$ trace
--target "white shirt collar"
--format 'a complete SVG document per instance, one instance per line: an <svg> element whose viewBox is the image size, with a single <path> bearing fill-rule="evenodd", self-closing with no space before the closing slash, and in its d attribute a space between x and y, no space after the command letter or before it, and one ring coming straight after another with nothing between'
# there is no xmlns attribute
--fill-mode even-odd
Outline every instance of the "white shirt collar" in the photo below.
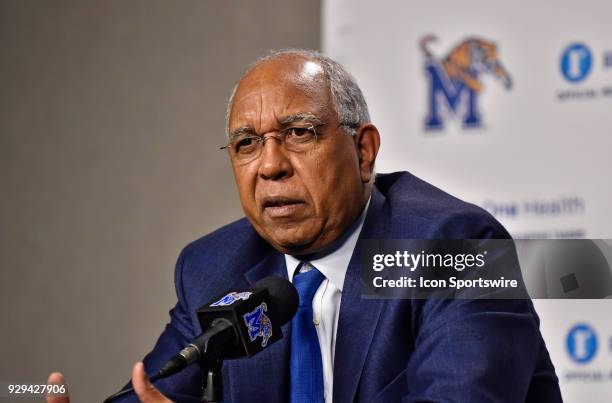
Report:
<svg viewBox="0 0 612 403"><path fill-rule="evenodd" d="M350 235L345 239L343 243L332 252L322 257L310 260L310 263L315 267L338 289L342 291L344 281L348 267L350 261L364 223L370 200L369 199L363 211L355 223L351 227L352 231ZM301 261L292 255L284 254L288 274L288 278L292 280L297 267Z"/></svg>

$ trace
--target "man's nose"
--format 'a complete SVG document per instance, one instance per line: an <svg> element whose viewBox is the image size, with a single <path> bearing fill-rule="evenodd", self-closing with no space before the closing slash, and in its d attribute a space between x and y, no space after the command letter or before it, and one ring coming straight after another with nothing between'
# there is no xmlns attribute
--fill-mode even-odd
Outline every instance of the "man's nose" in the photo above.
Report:
<svg viewBox="0 0 612 403"><path fill-rule="evenodd" d="M292 175L293 173L293 168L291 162L288 157L287 151L283 146L280 139L275 136L269 136L264 139L259 163L259 175L264 179L279 180Z"/></svg>

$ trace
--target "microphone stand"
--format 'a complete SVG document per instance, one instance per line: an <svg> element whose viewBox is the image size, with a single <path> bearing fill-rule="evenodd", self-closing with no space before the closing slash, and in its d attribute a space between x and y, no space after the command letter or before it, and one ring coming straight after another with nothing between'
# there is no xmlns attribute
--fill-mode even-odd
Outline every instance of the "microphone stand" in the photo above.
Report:
<svg viewBox="0 0 612 403"><path fill-rule="evenodd" d="M218 403L223 401L223 384L221 367L223 362L220 358L209 362L200 362L200 366L202 374L202 386L201 403Z"/></svg>

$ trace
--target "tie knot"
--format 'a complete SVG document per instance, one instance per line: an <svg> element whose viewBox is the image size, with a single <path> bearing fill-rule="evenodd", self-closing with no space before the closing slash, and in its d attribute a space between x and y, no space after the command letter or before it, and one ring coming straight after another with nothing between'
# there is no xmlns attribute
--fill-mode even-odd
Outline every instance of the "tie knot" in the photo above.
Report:
<svg viewBox="0 0 612 403"><path fill-rule="evenodd" d="M313 297L321 283L325 278L325 276L309 263L305 261L304 266L308 265L311 270L299 272L295 274L293 282L299 296L300 306L311 306Z"/></svg>

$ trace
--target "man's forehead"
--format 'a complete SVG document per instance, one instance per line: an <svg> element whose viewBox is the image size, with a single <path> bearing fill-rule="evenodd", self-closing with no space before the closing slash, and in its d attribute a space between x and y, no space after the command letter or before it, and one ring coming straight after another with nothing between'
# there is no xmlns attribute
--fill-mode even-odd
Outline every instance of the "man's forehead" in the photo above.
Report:
<svg viewBox="0 0 612 403"><path fill-rule="evenodd" d="M234 97L230 117L230 128L249 125L255 120L275 118L279 124L286 117L300 113L310 113L316 115L326 112L329 108L329 99L328 88L323 69L318 62L310 60L287 60L281 59L263 63L256 67L241 80Z"/></svg>
<svg viewBox="0 0 612 403"><path fill-rule="evenodd" d="M313 80L324 80L324 70L320 62L317 60L300 55L292 55L284 55L266 60L255 66L243 77L241 81L246 81L253 77L258 78L262 76L268 76L278 78L283 78L290 77L294 79L306 81Z"/></svg>
<svg viewBox="0 0 612 403"><path fill-rule="evenodd" d="M256 66L241 79L237 89L236 97L243 96L251 91L264 88L278 92L305 92L312 96L323 95L319 92L326 92L327 87L327 81L324 70L319 62L301 57L289 56L279 57L279 58L266 61Z"/></svg>

